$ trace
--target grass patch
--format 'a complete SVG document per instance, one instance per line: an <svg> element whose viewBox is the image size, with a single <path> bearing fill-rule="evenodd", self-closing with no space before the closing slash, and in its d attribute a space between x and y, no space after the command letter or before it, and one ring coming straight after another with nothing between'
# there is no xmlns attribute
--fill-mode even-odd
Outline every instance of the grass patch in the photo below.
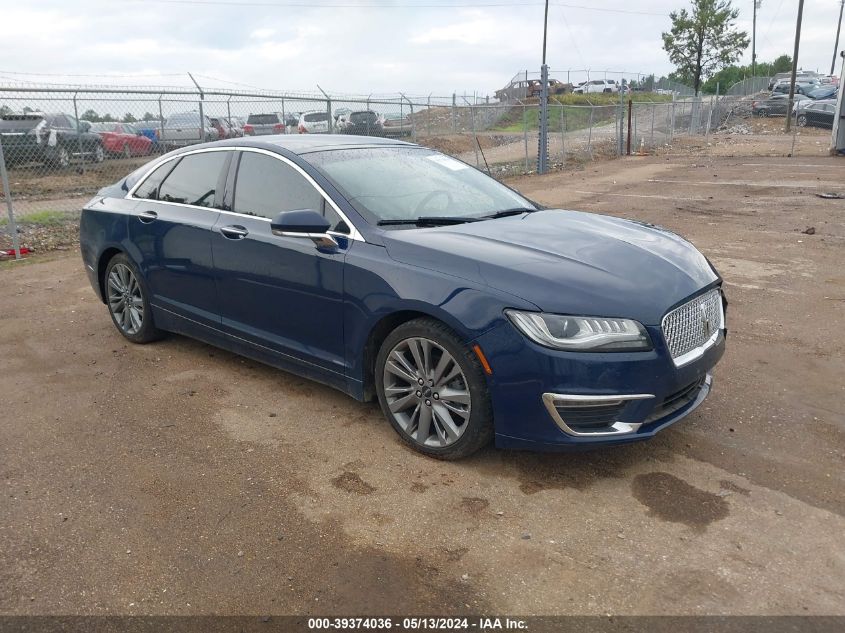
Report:
<svg viewBox="0 0 845 633"><path fill-rule="evenodd" d="M592 124L596 126L606 124L613 121L616 115L616 109L620 103L618 94L605 93L595 94L571 94L551 96L549 103L549 126L551 131L558 132L562 129L573 131L589 127L592 113ZM492 131L496 132L517 133L521 132L526 128L533 131L539 127L539 106L536 99L529 101L526 107L514 106ZM633 98L635 103L663 103L672 101L671 95L659 95L655 93L637 93L632 96L624 96L624 103L626 108L628 98Z"/></svg>
<svg viewBox="0 0 845 633"><path fill-rule="evenodd" d="M21 225L28 225L51 226L62 224L76 219L73 213L45 210L28 214L15 218L16 224ZM0 226L7 226L9 221L8 217L0 217Z"/></svg>

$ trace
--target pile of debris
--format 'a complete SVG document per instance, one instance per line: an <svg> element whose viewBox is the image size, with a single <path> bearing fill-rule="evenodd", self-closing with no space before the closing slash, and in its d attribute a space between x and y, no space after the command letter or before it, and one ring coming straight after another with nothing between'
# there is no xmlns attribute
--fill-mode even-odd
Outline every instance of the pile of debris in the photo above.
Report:
<svg viewBox="0 0 845 633"><path fill-rule="evenodd" d="M727 127L723 126L718 129L715 133L717 134L732 135L748 135L753 134L752 129L748 125L744 124L735 124Z"/></svg>

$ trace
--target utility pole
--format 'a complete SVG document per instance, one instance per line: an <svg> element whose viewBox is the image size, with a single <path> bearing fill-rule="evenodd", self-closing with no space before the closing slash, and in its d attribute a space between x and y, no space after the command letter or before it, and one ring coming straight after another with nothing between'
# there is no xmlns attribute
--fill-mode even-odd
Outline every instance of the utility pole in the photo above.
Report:
<svg viewBox="0 0 845 633"><path fill-rule="evenodd" d="M757 11L761 6L762 0L753 0L753 16L752 39L752 77L756 76L756 25Z"/></svg>
<svg viewBox="0 0 845 633"><path fill-rule="evenodd" d="M830 75L833 76L835 69L836 58L838 53L839 40L840 36L841 26L843 14L843 8L845 8L845 0L840 0L840 10L835 42L831 66Z"/></svg>
<svg viewBox="0 0 845 633"><path fill-rule="evenodd" d="M794 48L793 63L791 77L786 119L785 128L785 132L789 133L791 129L792 111L794 100L796 77L797 71L801 28L803 12L804 0L799 0Z"/></svg>
<svg viewBox="0 0 845 633"><path fill-rule="evenodd" d="M541 70L541 87L539 111L538 150L537 174L545 174L548 170L548 69L546 62L547 31L549 2L546 0L545 5L543 39L542 61Z"/></svg>

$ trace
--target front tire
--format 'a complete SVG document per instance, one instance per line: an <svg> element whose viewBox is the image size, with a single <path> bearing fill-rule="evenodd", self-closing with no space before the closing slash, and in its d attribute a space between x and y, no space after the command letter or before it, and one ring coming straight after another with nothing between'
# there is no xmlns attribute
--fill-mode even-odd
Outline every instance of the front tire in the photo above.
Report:
<svg viewBox="0 0 845 633"><path fill-rule="evenodd" d="M143 344L159 339L163 335L162 331L155 327L150 305L148 291L141 275L134 263L125 254L121 253L114 256L107 265L103 281L103 287L107 305L114 325L123 336L134 343Z"/></svg>
<svg viewBox="0 0 845 633"><path fill-rule="evenodd" d="M476 355L444 324L433 319L423 318L410 321L396 328L383 342L376 360L375 381L380 405L386 417L403 440L417 451L436 458L447 460L459 459L470 455L489 443L493 437L492 408L483 369Z"/></svg>
<svg viewBox="0 0 845 633"><path fill-rule="evenodd" d="M797 117L797 125L800 127L806 127L808 122L806 114L802 114Z"/></svg>

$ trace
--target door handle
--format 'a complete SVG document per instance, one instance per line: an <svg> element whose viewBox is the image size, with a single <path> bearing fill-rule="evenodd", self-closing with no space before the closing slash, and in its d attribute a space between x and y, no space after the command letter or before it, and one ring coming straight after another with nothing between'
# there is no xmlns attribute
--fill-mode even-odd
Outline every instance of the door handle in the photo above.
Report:
<svg viewBox="0 0 845 633"><path fill-rule="evenodd" d="M242 239L248 235L248 230L241 226L237 225L232 225L220 228L220 232L224 235L223 236L229 239L238 240Z"/></svg>
<svg viewBox="0 0 845 633"><path fill-rule="evenodd" d="M138 215L139 219L142 223L150 223L157 219L157 214L155 211L151 211L147 210L148 211L143 211Z"/></svg>

